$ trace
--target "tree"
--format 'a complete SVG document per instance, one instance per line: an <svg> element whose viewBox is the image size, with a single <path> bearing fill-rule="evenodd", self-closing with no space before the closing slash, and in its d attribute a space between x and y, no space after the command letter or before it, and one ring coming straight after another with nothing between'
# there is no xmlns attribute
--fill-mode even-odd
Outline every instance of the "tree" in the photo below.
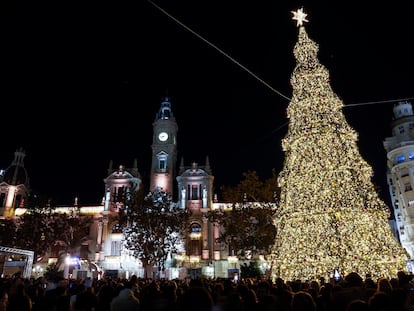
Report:
<svg viewBox="0 0 414 311"><path fill-rule="evenodd" d="M71 212L73 213L67 214L55 213L51 215L51 219L53 234L54 245L59 245L60 251L60 260L64 259L67 254L74 254L79 253L79 249L83 242L87 241L89 238L89 228L93 221L93 216L80 215L75 212Z"/></svg>
<svg viewBox="0 0 414 311"><path fill-rule="evenodd" d="M243 178L239 184L234 187L223 187L223 197L225 201L233 204L231 210L212 210L207 213L207 217L212 221L219 223L223 228L217 241L224 245L228 245L230 252L236 254L240 259L251 258L255 255L260 254L269 254L271 246L273 246L276 232L276 229L273 223L273 219L276 208L280 190L277 184L277 174L273 168L272 176L263 182L260 179L256 171L247 171L242 174Z"/></svg>
<svg viewBox="0 0 414 311"><path fill-rule="evenodd" d="M15 220L12 218L7 217L5 218L0 218L0 244L1 246L14 247L16 246L16 241L17 237L16 234L17 228Z"/></svg>
<svg viewBox="0 0 414 311"><path fill-rule="evenodd" d="M243 263L240 267L241 275L244 279L249 278L253 278L262 277L264 274L262 270L261 270L257 261L250 261L249 264L245 263Z"/></svg>
<svg viewBox="0 0 414 311"><path fill-rule="evenodd" d="M274 168L272 171L272 176L264 181L265 182L261 181L256 171L247 171L242 174L243 178L239 184L234 187L228 186L222 188L222 192L223 198L225 202L232 202L232 203L245 201L254 202L277 202L279 196L280 190L278 186L277 178L278 177L276 172Z"/></svg>
<svg viewBox="0 0 414 311"><path fill-rule="evenodd" d="M55 241L55 236L53 227L52 210L47 208L32 207L27 209L25 213L16 218L16 236L15 247L31 250L35 253L34 257L36 261L46 255Z"/></svg>
<svg viewBox="0 0 414 311"><path fill-rule="evenodd" d="M276 228L273 223L273 218L276 211L276 205L273 203L247 203L237 203L233 204L231 209L227 210L212 210L207 213L207 217L212 221L217 223L224 229L220 231L218 242L229 247L229 253L236 256L240 259L252 259L256 255L260 254L265 255L269 254L274 243L276 232Z"/></svg>
<svg viewBox="0 0 414 311"><path fill-rule="evenodd" d="M134 199L128 204L128 208L125 211L127 224L126 222L123 231L124 240L123 242L125 247L132 252L133 256L140 259L145 269L146 277L152 277L152 268L157 265L160 270L164 270L168 256L177 252L180 244L183 231L186 227L188 213L186 209L180 208L177 204L172 201L172 197L164 191L156 191L150 192L145 196L143 201Z"/></svg>
<svg viewBox="0 0 414 311"><path fill-rule="evenodd" d="M298 19L299 31L298 40L294 48L296 63L291 79L293 95L287 110L289 121L288 131L282 142L285 158L283 167L279 177L281 192L279 209L274 218L278 231L273 254L273 267L272 276L288 280L317 278L321 277L330 278L334 269L338 267L343 276L353 271L363 275L370 273L374 278L385 277L395 277L398 271L406 271L407 254L395 238L388 223L389 209L379 197L371 180L373 170L360 155L357 145L357 134L346 121L342 111L343 106L342 102L331 89L328 71L317 59L318 47L308 36L303 23L304 12L300 10L293 16Z"/></svg>
<svg viewBox="0 0 414 311"><path fill-rule="evenodd" d="M59 277L64 277L64 271L60 269L60 264L56 262L57 263L52 263L47 266L43 275L45 279L50 280L55 280Z"/></svg>
<svg viewBox="0 0 414 311"><path fill-rule="evenodd" d="M88 230L93 220L91 216L81 216L76 213L67 214L57 213L52 207L40 207L36 206L27 209L24 214L16 218L16 225L15 234L16 238L13 246L24 249L34 250L35 254L35 261L39 260L48 253L53 245L58 245L61 250L62 259L68 253L75 253L82 243L88 236Z"/></svg>

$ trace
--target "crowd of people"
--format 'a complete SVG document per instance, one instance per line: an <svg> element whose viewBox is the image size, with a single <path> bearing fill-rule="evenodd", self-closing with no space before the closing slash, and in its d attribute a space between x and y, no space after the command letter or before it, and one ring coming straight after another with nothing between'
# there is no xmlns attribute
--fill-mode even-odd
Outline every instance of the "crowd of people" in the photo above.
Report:
<svg viewBox="0 0 414 311"><path fill-rule="evenodd" d="M178 280L154 279L143 279L133 276L127 279L118 279L106 278L99 280L86 279L80 280L69 280L59 277L53 279L39 278L6 277L0 279L0 311L146 311L290 311L409 311L414 310L414 292L413 275L401 272L393 279L381 278L374 280L368 275L363 277L353 271L338 281L331 280L285 281L279 278L274 281L260 278L240 279L237 283L231 279L208 279L202 278Z"/></svg>

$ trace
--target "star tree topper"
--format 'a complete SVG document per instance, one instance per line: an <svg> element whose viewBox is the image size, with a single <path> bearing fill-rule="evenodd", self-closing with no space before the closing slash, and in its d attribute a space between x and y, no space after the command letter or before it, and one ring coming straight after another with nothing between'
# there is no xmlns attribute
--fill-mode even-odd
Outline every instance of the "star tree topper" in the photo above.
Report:
<svg viewBox="0 0 414 311"><path fill-rule="evenodd" d="M301 8L296 11L292 11L290 12L294 14L293 15L292 19L297 21L297 26L302 26L303 24L303 22L308 22L308 20L306 18L307 14L303 12L303 8Z"/></svg>

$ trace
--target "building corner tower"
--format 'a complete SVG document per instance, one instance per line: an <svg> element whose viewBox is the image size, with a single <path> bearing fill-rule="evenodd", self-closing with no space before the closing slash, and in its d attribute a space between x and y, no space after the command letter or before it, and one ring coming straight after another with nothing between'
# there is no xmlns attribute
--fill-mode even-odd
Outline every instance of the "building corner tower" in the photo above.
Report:
<svg viewBox="0 0 414 311"><path fill-rule="evenodd" d="M406 101L402 101L395 104L393 109L394 117L391 124L392 136L385 139L383 143L385 149L387 153L387 180L389 188L389 192L395 218L390 222L396 237L409 254L410 258L409 270L413 272L414 250L414 191L413 187L414 183L414 116L411 102Z"/></svg>

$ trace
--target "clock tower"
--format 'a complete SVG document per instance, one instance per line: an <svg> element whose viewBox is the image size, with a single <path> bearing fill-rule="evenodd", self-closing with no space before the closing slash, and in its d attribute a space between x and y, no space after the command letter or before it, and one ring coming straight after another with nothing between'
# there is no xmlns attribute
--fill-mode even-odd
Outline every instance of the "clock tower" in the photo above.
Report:
<svg viewBox="0 0 414 311"><path fill-rule="evenodd" d="M161 102L161 106L157 114L153 123L153 141L151 146L152 150L152 158L150 184L150 192L159 189L173 195L173 183L176 171L177 151L177 144L176 137L178 129L178 126L172 112L170 97L164 97Z"/></svg>

